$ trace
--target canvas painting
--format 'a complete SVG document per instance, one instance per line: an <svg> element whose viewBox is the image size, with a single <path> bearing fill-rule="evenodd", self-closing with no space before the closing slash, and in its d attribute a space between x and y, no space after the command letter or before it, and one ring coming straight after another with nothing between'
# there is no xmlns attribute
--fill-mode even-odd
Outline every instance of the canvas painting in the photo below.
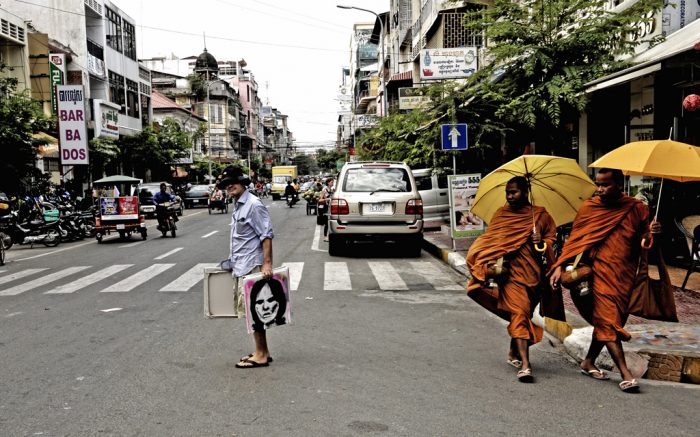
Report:
<svg viewBox="0 0 700 437"><path fill-rule="evenodd" d="M261 273L249 275L243 278L243 290L245 303L247 330L249 334L255 331L265 330L272 326L291 323L291 302L289 290L289 270L286 266L273 269L273 277L269 280L264 280Z"/></svg>

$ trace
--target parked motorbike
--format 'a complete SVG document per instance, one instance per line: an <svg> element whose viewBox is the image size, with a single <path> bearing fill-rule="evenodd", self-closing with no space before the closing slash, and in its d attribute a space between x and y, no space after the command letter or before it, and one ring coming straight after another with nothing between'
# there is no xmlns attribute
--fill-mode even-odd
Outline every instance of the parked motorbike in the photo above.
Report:
<svg viewBox="0 0 700 437"><path fill-rule="evenodd" d="M158 224L157 229L162 233L162 237L166 236L169 231L174 239L176 235L177 227L175 223L176 219L175 214L177 213L170 206L170 202L164 202L156 205L156 213Z"/></svg>
<svg viewBox="0 0 700 437"><path fill-rule="evenodd" d="M58 226L58 221L49 222L39 219L31 219L23 223L19 223L17 211L13 211L8 215L0 217L0 231L9 236L4 245L5 250L9 249L13 244L30 244L32 248L34 244L41 243L48 247L55 247L61 242L61 233Z"/></svg>
<svg viewBox="0 0 700 437"><path fill-rule="evenodd" d="M80 214L76 213L69 213L59 219L59 230L60 230L62 239L71 241L84 239L86 235L86 226Z"/></svg>

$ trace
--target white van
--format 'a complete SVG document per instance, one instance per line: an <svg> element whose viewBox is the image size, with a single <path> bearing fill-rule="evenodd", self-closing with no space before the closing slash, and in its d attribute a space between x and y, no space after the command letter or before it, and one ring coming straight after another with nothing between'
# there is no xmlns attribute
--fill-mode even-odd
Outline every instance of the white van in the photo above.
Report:
<svg viewBox="0 0 700 437"><path fill-rule="evenodd" d="M412 172L419 192L423 201L423 212L424 228L439 228L441 225L449 223L449 203L447 174L443 173L438 175L431 169L413 169Z"/></svg>

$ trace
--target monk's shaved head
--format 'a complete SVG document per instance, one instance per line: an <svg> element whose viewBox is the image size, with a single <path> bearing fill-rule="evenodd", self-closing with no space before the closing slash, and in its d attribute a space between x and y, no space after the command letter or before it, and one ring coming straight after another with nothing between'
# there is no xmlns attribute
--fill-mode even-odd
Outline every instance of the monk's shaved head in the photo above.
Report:
<svg viewBox="0 0 700 437"><path fill-rule="evenodd" d="M600 168L598 171L599 174L612 174L612 177L615 183L619 185L624 186L624 175L622 171L617 169L604 168Z"/></svg>
<svg viewBox="0 0 700 437"><path fill-rule="evenodd" d="M528 181L525 177L521 176L515 176L508 181L507 184L515 184L518 188L523 194L523 195L527 196L527 195L529 191L529 185Z"/></svg>

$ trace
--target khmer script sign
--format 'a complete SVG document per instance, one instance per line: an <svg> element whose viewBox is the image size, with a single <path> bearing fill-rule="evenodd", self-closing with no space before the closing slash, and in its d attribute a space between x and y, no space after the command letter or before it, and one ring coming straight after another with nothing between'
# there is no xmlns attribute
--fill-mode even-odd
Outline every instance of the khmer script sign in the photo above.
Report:
<svg viewBox="0 0 700 437"><path fill-rule="evenodd" d="M476 72L477 70L478 49L475 47L463 47L459 48L425 49L421 51L420 66L420 76L422 80L436 80L464 78Z"/></svg>

